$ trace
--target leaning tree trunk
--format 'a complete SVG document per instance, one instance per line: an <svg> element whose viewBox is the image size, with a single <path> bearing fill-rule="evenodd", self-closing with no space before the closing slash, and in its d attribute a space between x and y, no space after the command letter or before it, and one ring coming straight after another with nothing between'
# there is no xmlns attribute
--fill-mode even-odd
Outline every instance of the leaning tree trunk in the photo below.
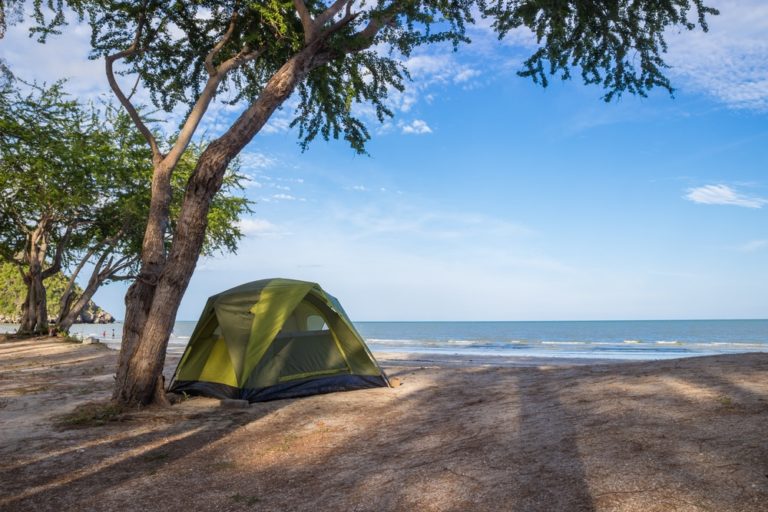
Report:
<svg viewBox="0 0 768 512"><path fill-rule="evenodd" d="M225 134L210 144L201 156L187 186L169 255L152 290L150 302L145 302L149 295L141 297L142 301L136 300L135 295L144 292L146 285L137 280L126 298L136 310L131 310L130 326L127 309L125 331L141 334L132 342L131 354L122 349L113 399L124 404L148 404L164 398L162 373L168 342L178 308L194 271L203 244L211 200L218 191L229 163L261 129L273 113L290 95L296 86L311 69L313 53L305 50L287 62L268 82L259 98L240 116ZM147 308L138 311L139 302ZM141 320L144 328L139 331Z"/></svg>
<svg viewBox="0 0 768 512"><path fill-rule="evenodd" d="M70 328L76 321L80 314L87 305L99 287L101 283L98 279L92 278L83 292L71 307L67 311L62 310L60 314L60 319L57 324L57 328L61 331L68 332Z"/></svg>
<svg viewBox="0 0 768 512"><path fill-rule="evenodd" d="M138 345L152 305L157 281L165 261L165 253L164 238L168 222L169 209L172 196L170 183L172 168L156 163L152 181L150 210L142 250L142 266L134 283L130 286L125 298L126 309L115 385L112 399L122 403L131 403L136 401L126 399L123 390L129 377L128 369L133 353Z"/></svg>
<svg viewBox="0 0 768 512"><path fill-rule="evenodd" d="M66 287L60 299L59 306L59 312L55 322L58 329L67 333L72 323L66 326L66 328L62 327L65 318L72 309L72 304L75 299L75 285L77 277L86 263L90 260L96 249L96 247L92 247L81 259L77 266L70 276Z"/></svg>

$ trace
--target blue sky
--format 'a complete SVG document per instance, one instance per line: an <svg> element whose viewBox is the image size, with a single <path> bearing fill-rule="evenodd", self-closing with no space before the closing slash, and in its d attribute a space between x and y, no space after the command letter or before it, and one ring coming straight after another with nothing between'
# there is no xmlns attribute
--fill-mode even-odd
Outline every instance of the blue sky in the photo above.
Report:
<svg viewBox="0 0 768 512"><path fill-rule="evenodd" d="M383 126L372 123L371 157L357 156L342 142L316 142L303 154L287 124L292 115L288 104L252 142L242 157L242 170L251 177L246 194L256 202L254 214L242 221L246 235L237 254L201 260L179 313L179 319L195 319L208 295L245 281L277 276L317 281L341 300L354 320L524 320L700 318L767 318L768 306L768 7L763 1L718 1L723 15L711 20L711 33L670 34L670 76L678 89L674 99L664 92L604 104L600 90L573 82L555 83L545 90L514 74L530 47L530 35L518 33L501 45L482 28L472 31L476 43L454 55L447 47L419 51L408 63L415 80L405 94L391 98L397 116ZM71 90L86 98L107 90L102 62L87 62L87 29L75 26L58 46L42 47L24 38L24 26L16 26L0 44L0 52L21 77L47 79L71 76ZM96 302L121 317L125 287L113 284L97 293ZM234 112L216 107L204 127L214 136Z"/></svg>

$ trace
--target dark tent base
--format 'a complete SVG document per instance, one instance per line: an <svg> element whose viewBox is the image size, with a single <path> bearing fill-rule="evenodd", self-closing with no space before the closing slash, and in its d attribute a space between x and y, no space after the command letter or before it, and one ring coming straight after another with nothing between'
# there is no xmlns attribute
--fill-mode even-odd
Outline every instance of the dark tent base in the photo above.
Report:
<svg viewBox="0 0 768 512"><path fill-rule="evenodd" d="M175 381L168 391L176 393L186 393L192 395L199 395L222 399L247 399L250 403L300 397L311 395L378 387L389 387L388 381L382 376L363 376L346 374L322 377L313 377L286 382L263 388L237 388L223 384L201 381Z"/></svg>

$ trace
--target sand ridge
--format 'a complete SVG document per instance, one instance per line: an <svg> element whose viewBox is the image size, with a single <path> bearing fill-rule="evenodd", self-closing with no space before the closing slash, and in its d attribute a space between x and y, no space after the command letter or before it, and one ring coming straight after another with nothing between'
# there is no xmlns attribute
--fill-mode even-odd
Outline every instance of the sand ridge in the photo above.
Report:
<svg viewBox="0 0 768 512"><path fill-rule="evenodd" d="M660 362L552 365L530 360L522 367L509 360L490 361L393 355L380 358L388 374L402 384L392 389L374 389L255 404L244 410L222 409L216 400L194 397L170 408L136 411L103 426L65 430L55 427L55 417L81 403L109 398L117 353L104 348L42 339L0 343L0 510L141 510L229 511L252 510L462 511L466 510L575 511L768 511L768 354L703 357ZM170 359L165 374L170 376L176 361Z"/></svg>

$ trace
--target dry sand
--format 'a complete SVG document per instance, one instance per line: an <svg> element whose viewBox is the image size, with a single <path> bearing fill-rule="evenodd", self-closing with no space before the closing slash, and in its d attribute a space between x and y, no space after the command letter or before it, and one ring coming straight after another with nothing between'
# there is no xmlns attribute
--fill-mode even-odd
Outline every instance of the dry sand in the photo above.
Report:
<svg viewBox="0 0 768 512"><path fill-rule="evenodd" d="M468 360L390 354L381 358L388 374L402 384L392 389L374 389L255 404L243 410L223 409L215 399L193 398L170 408L137 410L102 426L73 429L56 428L56 417L85 402L108 398L117 354L103 347L70 344L44 339L0 342L0 510L299 511L583 511L768 511L768 354L707 357L660 362L552 366L545 361L521 361L512 359ZM176 363L171 359L166 376Z"/></svg>

